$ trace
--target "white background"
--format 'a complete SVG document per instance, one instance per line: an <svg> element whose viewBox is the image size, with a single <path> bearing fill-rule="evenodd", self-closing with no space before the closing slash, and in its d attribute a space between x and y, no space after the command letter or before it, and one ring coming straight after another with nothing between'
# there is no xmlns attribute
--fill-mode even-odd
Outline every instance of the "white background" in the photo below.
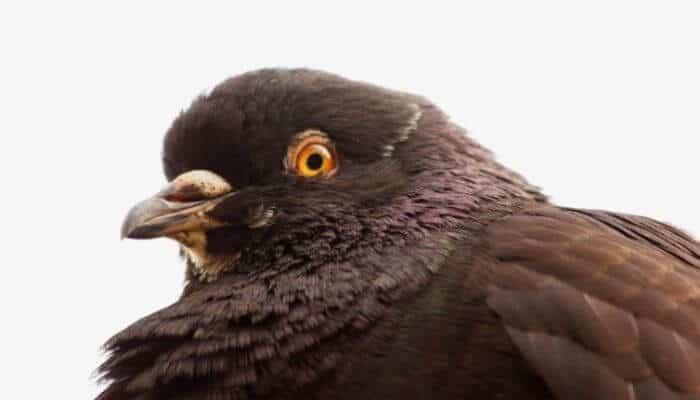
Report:
<svg viewBox="0 0 700 400"><path fill-rule="evenodd" d="M432 0L423 7L342 2L337 5L298 2L252 7L252 1L214 5L202 1L185 8L172 2L112 2L111 6L94 1L81 4L62 2L7 4L0 6L0 163L2 195L2 278L0 282L0 398L91 398L99 391L90 375L101 359L99 346L107 337L134 320L174 300L181 288L183 269L173 244L166 241L118 241L121 218L134 202L155 192L164 183L160 163L160 140L174 116L199 93L231 75L262 66L309 66L407 91L421 93L436 102L509 165L540 186L559 204L630 212L656 217L699 235L698 139L700 132L700 13L694 1L549 3L488 1L448 6Z"/></svg>

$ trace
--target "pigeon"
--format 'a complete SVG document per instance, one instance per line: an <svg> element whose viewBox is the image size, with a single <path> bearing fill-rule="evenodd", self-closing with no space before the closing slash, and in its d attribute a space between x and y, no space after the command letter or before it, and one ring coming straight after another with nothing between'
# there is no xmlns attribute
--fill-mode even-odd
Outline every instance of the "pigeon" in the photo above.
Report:
<svg viewBox="0 0 700 400"><path fill-rule="evenodd" d="M656 400L700 398L700 243L677 228L645 217L595 210L566 208L551 203L540 189L503 165L426 98L308 69L262 69L232 77L199 97L176 118L165 135L162 159L168 186L132 208L122 225L122 237L137 239L168 238L178 241L186 268L183 294L171 305L137 321L105 342L107 359L97 370L106 384L98 400L226 399L577 399Z"/></svg>

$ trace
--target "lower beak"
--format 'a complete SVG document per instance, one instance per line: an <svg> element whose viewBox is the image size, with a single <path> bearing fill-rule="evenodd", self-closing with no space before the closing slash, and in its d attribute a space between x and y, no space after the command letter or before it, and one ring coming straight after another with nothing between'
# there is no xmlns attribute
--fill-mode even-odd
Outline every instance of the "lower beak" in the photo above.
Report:
<svg viewBox="0 0 700 400"><path fill-rule="evenodd" d="M235 194L223 178L207 171L196 171L196 174L190 173L182 175L176 179L158 194L135 205L126 216L121 229L121 238L146 239L161 237L169 237L181 232L204 231L227 225L209 216L208 212L225 199ZM205 188L209 191L196 192L199 187ZM222 188L213 192L212 188Z"/></svg>

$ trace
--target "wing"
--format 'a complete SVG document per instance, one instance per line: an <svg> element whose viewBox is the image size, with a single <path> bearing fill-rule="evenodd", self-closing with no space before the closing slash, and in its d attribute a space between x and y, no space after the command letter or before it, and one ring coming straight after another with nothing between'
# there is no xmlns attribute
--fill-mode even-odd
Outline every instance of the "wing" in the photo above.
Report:
<svg viewBox="0 0 700 400"><path fill-rule="evenodd" d="M501 318L512 340L559 399L628 399L633 400L700 399L700 244L685 234L669 226L646 218L601 212L546 207L526 212L489 226L485 238L489 259L494 260L489 271L488 304Z"/></svg>

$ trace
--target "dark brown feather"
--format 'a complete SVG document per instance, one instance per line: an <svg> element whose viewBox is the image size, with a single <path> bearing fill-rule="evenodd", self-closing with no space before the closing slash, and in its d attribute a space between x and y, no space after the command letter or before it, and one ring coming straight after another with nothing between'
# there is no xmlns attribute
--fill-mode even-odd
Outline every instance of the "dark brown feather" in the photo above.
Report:
<svg viewBox="0 0 700 400"><path fill-rule="evenodd" d="M485 238L492 261L488 304L502 319L513 341L561 399L588 399L592 398L627 399L652 398L661 399L700 398L700 269L699 244L675 228L646 218L601 212L542 207L504 220L489 227Z"/></svg>

